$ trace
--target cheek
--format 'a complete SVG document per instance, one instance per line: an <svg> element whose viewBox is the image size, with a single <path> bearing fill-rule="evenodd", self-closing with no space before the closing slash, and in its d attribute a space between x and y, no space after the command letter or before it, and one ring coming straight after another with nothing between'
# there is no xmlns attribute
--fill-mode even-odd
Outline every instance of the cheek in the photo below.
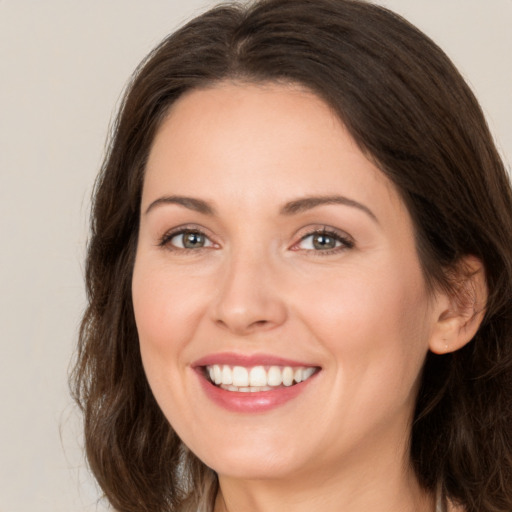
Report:
<svg viewBox="0 0 512 512"><path fill-rule="evenodd" d="M183 350L186 346L187 341L191 339L204 310L204 305L208 302L205 287L199 287L192 276L182 276L179 271L171 273L168 269L161 268L156 264L146 263L142 258L137 260L135 265L132 284L132 292L134 311L143 359L148 360L149 356L158 358L161 363L177 362L183 355Z"/></svg>
<svg viewBox="0 0 512 512"><path fill-rule="evenodd" d="M397 336L402 329L415 331L424 315L428 303L419 269L402 270L393 268L389 265L381 271L377 268L348 269L342 272L330 272L325 278L309 282L295 293L294 300L301 303L302 310L309 319L311 324L331 335L336 334L353 338L360 338L365 333L372 330L380 331L382 335L394 332ZM366 339L367 344L378 344L378 339Z"/></svg>
<svg viewBox="0 0 512 512"><path fill-rule="evenodd" d="M186 426L194 422L190 415L188 394L187 365L191 359L188 350L202 314L204 298L200 293L201 289L194 282L194 278L183 278L179 272L171 272L143 255L136 260L132 283L132 298L142 361L146 377L158 404L172 426L179 426L182 421Z"/></svg>
<svg viewBox="0 0 512 512"><path fill-rule="evenodd" d="M339 371L340 384L336 389L349 390L354 394L370 390L378 396L387 391L391 396L400 393L407 395L414 386L428 349L429 326L427 321L428 301L420 269L414 266L407 268L387 265L385 273L376 265L367 268L365 272L348 272L325 281L322 286L312 286L302 295L308 299L303 302L302 316L309 329L328 349Z"/></svg>

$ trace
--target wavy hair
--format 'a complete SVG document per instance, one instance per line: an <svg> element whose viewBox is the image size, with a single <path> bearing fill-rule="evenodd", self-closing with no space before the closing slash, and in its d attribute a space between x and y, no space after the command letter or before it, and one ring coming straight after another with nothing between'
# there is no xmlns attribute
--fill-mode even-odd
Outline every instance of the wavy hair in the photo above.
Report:
<svg viewBox="0 0 512 512"><path fill-rule="evenodd" d="M397 188L413 220L418 252L427 284L457 293L453 275L463 255L474 255L484 263L489 294L485 317L473 341L460 350L443 356L427 354L411 434L411 462L423 487L465 507L466 512L510 512L512 508L512 195L508 177L476 99L449 59L430 39L398 15L373 4L357 0L261 0L247 4L223 3L194 19L164 40L138 67L128 87L112 131L105 160L95 186L86 267L87 307L81 325L76 363L70 380L72 392L84 415L85 442L87 461L109 502L120 512L212 511L218 484L215 473L188 451L165 418L152 395L143 371L131 298L131 287L144 169L152 141L170 106L185 92L227 80L251 83L291 83L304 85L332 107L363 152L374 161Z"/></svg>

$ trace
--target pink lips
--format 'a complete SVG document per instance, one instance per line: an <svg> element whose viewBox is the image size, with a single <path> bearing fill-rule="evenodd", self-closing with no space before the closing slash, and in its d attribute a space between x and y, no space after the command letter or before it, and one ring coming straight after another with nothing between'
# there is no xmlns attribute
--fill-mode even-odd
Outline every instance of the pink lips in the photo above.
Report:
<svg viewBox="0 0 512 512"><path fill-rule="evenodd" d="M246 355L231 353L218 353L206 356L193 363L191 367L207 366L217 364L225 364L235 366L243 366L247 367L260 366L289 366L293 367L304 366L315 366L310 363L302 362L283 358L265 354L258 354Z"/></svg>
<svg viewBox="0 0 512 512"><path fill-rule="evenodd" d="M212 384L205 376L204 367L216 364L225 364L233 366L243 366L247 367L260 366L278 366L305 367L316 366L307 363L264 354L244 355L229 353L217 353L202 358L194 362L192 366L198 376L201 385L208 398L218 405L232 412L247 413L261 413L280 406L300 395L315 378L319 371L307 380L289 387L280 387L270 391L250 392L246 393L226 390Z"/></svg>

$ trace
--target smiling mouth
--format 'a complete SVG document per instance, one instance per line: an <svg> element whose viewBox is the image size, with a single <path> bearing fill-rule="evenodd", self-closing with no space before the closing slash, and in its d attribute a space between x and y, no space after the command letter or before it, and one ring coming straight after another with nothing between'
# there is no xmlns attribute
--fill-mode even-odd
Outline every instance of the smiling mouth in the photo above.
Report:
<svg viewBox="0 0 512 512"><path fill-rule="evenodd" d="M214 385L227 391L240 392L261 392L270 391L285 387L290 387L305 381L312 377L320 368L302 366L298 367L284 366L256 366L250 367L215 364L203 367L205 377Z"/></svg>

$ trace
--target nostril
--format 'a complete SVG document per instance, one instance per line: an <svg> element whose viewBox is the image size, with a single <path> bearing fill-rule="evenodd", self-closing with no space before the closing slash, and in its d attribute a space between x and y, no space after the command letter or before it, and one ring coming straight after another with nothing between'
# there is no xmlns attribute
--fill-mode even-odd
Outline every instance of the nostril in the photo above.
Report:
<svg viewBox="0 0 512 512"><path fill-rule="evenodd" d="M270 326L272 325L272 322L268 320L260 320L250 323L247 327L247 332L252 332L260 330L265 330Z"/></svg>
<svg viewBox="0 0 512 512"><path fill-rule="evenodd" d="M220 327L240 332L244 331L248 333L258 329L263 328L271 324L270 320L259 320L251 322L246 323L242 321L240 322L230 321L232 322L227 322L222 319L217 319L216 322Z"/></svg>

